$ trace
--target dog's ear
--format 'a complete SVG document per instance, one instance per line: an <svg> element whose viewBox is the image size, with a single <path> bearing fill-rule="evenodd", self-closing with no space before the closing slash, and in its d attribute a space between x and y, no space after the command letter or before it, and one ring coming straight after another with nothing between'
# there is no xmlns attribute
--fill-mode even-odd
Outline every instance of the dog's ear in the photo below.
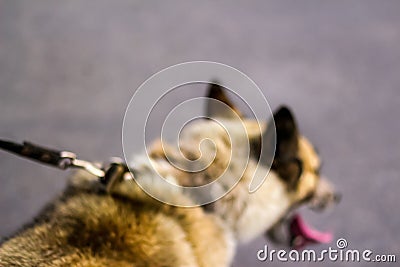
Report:
<svg viewBox="0 0 400 267"><path fill-rule="evenodd" d="M274 114L274 118L276 130L276 146L275 155L272 167L279 175L283 179L287 182L288 186L292 188L296 186L299 178L302 172L302 162L298 158L298 134L299 136L297 125L294 117L291 111L287 107L283 106L278 109Z"/></svg>
<svg viewBox="0 0 400 267"><path fill-rule="evenodd" d="M284 158L297 156L298 148L298 130L296 122L294 117L291 111L286 107L282 105L274 114L274 118L276 130L277 142L276 153L276 157L280 158Z"/></svg>
<svg viewBox="0 0 400 267"><path fill-rule="evenodd" d="M219 85L217 81L215 81L208 87L208 96L207 94L208 99L206 107L206 116L208 117L233 118L237 118L237 116L242 117L241 113L234 104L225 93L225 89Z"/></svg>

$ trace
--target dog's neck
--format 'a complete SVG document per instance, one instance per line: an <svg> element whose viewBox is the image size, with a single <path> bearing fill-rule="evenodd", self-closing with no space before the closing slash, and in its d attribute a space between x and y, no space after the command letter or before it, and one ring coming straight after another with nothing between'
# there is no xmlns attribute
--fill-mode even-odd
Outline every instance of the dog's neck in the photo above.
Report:
<svg viewBox="0 0 400 267"><path fill-rule="evenodd" d="M274 171L270 171L264 182L255 193L249 193L249 184L253 177L253 172L256 162L250 161L247 169L239 183L227 194L213 204L211 213L218 217L220 217L225 224L227 229L233 233L239 242L247 242L261 235L281 219L289 209L292 203L292 199L286 185L278 176ZM158 172L165 173L169 173L169 177L174 180L175 183L179 181L179 178L174 177L167 160L157 159L152 166L145 166L144 161L139 165L137 161L134 166L141 166L140 176L146 176L145 181L153 180L152 186L157 186L154 179L149 179L157 175L152 167L157 165L159 168ZM165 188L163 190L167 195L169 191Z"/></svg>
<svg viewBox="0 0 400 267"><path fill-rule="evenodd" d="M227 225L234 233L240 242L247 242L261 235L276 223L286 214L290 207L292 202L292 196L287 192L287 187L275 172L271 171L266 178L264 182L255 193L249 193L248 188L252 177L251 173L246 172L240 183L229 193L215 203L215 213L220 215Z"/></svg>

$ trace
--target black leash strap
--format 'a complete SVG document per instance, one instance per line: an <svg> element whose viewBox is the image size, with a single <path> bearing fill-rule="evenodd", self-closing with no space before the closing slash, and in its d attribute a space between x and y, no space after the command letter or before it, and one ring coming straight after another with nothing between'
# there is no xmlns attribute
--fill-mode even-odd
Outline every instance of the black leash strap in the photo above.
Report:
<svg viewBox="0 0 400 267"><path fill-rule="evenodd" d="M23 142L23 144L19 144L14 142L8 141L0 140L0 148L23 157L38 161L61 169L65 169L72 166L73 159L75 159L76 155L70 152L66 153L43 147L33 144L29 142Z"/></svg>
<svg viewBox="0 0 400 267"><path fill-rule="evenodd" d="M79 168L83 169L99 178L101 183L105 184L109 188L119 180L128 178L132 178L127 167L122 160L115 157L107 168L102 168L88 161L81 160L77 158L76 154L68 151L59 151L40 146L29 142L24 142L21 144L10 141L2 140L0 138L0 149L10 152L28 159L34 160L63 170L70 168ZM127 173L128 175L124 177Z"/></svg>

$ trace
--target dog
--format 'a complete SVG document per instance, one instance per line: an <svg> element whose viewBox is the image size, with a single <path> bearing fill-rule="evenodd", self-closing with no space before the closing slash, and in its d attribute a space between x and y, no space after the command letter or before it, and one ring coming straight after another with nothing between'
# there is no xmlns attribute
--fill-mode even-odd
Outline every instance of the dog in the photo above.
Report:
<svg viewBox="0 0 400 267"><path fill-rule="evenodd" d="M110 192L105 192L95 177L80 170L72 176L64 193L43 209L35 219L16 233L2 242L0 248L0 266L130 266L214 266L230 266L238 243L248 242L265 233L274 240L278 240L278 229L287 224L288 218L299 206L307 204L317 209L323 209L337 201L337 195L331 184L320 175L321 160L313 146L299 131L293 113L286 107L279 108L273 115L276 131L276 146L271 168L265 180L254 193L249 194L249 185L253 178L262 149L260 145L270 122L260 127L256 121L245 118L229 98L224 89L216 84L209 87L208 98L223 103L241 118L241 124L246 130L244 136L233 116L210 101L206 109L207 116L224 122L223 128L210 118L193 122L181 137L179 150L158 140L148 148L148 155L140 155L131 163L135 179L150 186L167 197L181 203L193 203L191 196L165 187L155 180L158 174L173 183L184 186L200 186L216 180L228 168L228 175L240 177L233 189L216 201L203 206L181 207L165 204L151 197L136 183L131 180L122 180L113 185ZM200 158L201 154L208 160L209 155L215 155L212 163L205 169L198 172L186 172L170 163L183 156L192 160ZM232 153L232 145L235 138L246 139L250 145L250 154L242 153L240 145L236 153ZM199 150L198 143L209 138L213 142L203 144ZM246 162L244 171L239 173L236 167ZM224 127L229 128L232 134L228 138ZM298 234L296 239L304 237Z"/></svg>

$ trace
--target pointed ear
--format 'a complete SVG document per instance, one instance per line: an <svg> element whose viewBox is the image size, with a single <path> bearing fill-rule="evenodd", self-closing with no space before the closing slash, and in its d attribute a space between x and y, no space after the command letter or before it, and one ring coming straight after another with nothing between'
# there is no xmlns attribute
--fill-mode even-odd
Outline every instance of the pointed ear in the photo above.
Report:
<svg viewBox="0 0 400 267"><path fill-rule="evenodd" d="M279 108L277 112L274 113L274 118L276 130L276 146L275 155L272 167L278 173L280 177L286 181L289 187L294 187L297 183L298 179L302 172L302 162L298 158L298 130L296 122L294 117L292 113L288 108L283 106Z"/></svg>
<svg viewBox="0 0 400 267"><path fill-rule="evenodd" d="M233 118L238 117L231 111L234 111L238 116L242 117L241 113L234 104L227 96L224 89L219 85L217 81L213 82L215 83L210 84L207 97L209 98L207 102L206 109L206 116L209 117Z"/></svg>
<svg viewBox="0 0 400 267"><path fill-rule="evenodd" d="M276 157L280 158L284 158L293 157L297 155L298 149L298 130L296 122L294 117L291 111L286 107L282 105L274 114L274 118L276 130L277 142L276 153Z"/></svg>

